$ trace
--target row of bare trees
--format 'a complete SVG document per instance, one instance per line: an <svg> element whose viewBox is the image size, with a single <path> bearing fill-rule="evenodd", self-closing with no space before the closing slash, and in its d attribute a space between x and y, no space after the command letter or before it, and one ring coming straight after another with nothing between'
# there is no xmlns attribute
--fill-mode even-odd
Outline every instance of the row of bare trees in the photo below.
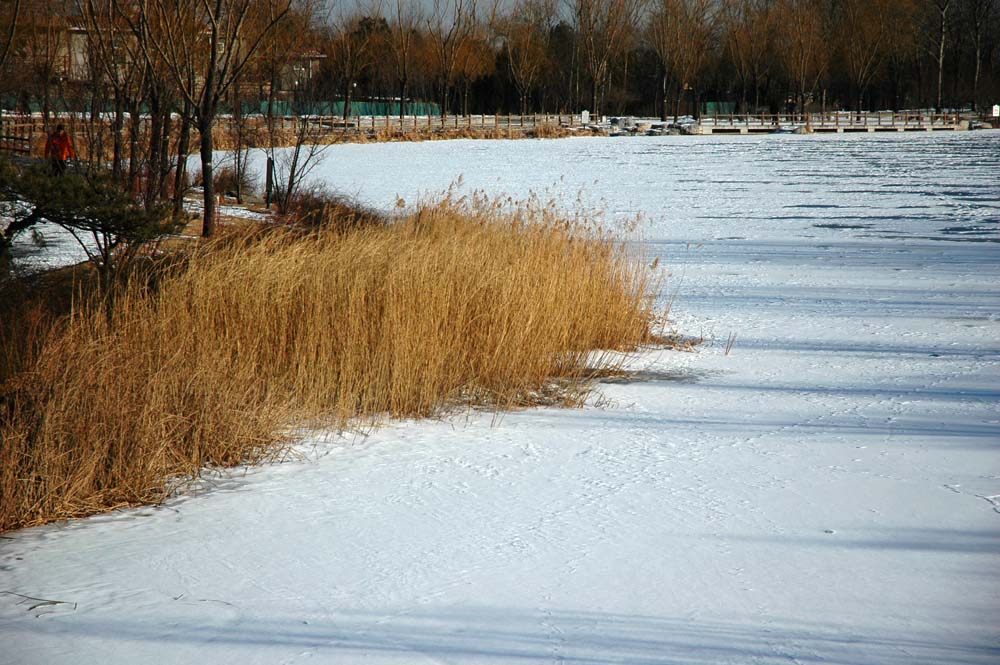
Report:
<svg viewBox="0 0 1000 665"><path fill-rule="evenodd" d="M742 111L818 105L865 107L974 105L997 96L1000 80L1000 0L508 0L337 0L323 5L322 16L304 6L293 12L279 0L4 0L0 14L0 63L14 55L33 64L23 71L29 85L9 86L22 91L37 90L36 99L47 114L60 75L55 63L67 47L58 42L75 36L65 29L83 27L114 97L156 65L165 75L150 78L152 103L162 98L160 80L168 79L199 125L206 126L234 86L243 102L268 98L296 50L309 49L319 54L319 67L295 94L338 102L346 119L355 101L389 100L402 116L410 99L434 100L445 117L450 113L541 110L648 113L652 107L664 116L698 100L735 102ZM269 33L282 36L269 44L264 37ZM215 91L201 96L199 85ZM220 48L227 40L240 48ZM67 17L61 28L52 18Z"/></svg>
<svg viewBox="0 0 1000 665"><path fill-rule="evenodd" d="M435 99L445 114L473 110L478 112L551 110L623 113L678 113L682 103L697 110L697 100L727 101L749 111L832 107L973 106L1000 97L1000 0L511 0L502 4L494 0L373 0L367 4L341 3L316 44L329 55L321 77L327 98L336 93L348 114L351 98Z"/></svg>
<svg viewBox="0 0 1000 665"><path fill-rule="evenodd" d="M86 112L89 122L78 124L88 137L88 160L93 165L107 163L113 177L139 200L151 207L173 194L175 210L179 215L192 133L197 132L204 189L204 235L214 234L216 217L213 169L213 129L225 100L233 94L245 72L261 66L262 54L283 52L277 28L295 11L291 0L19 0L4 16L5 39L0 44L0 66L7 93L39 100L46 125L54 112ZM55 98L63 107L53 107Z"/></svg>
<svg viewBox="0 0 1000 665"><path fill-rule="evenodd" d="M346 122L361 102L377 103L402 117L414 111L415 101L434 102L440 114L544 111L675 115L698 111L704 101L725 102L739 112L844 108L980 105L1000 98L1000 0L441 0L341 0L313 5L314 0L0 0L0 97L6 106L39 109L46 120L55 112L89 112L94 161L110 153L110 170L144 201L174 196L178 210L188 152L199 150L205 187L205 234L214 232L213 126L224 113L240 135L236 146L245 145L246 112L266 115L271 148L278 143L272 119L296 109L304 113L338 106Z"/></svg>
<svg viewBox="0 0 1000 665"><path fill-rule="evenodd" d="M811 105L826 105L828 95L832 106L855 108L917 106L973 106L1000 96L1000 0L649 0L643 20L631 26L635 47L630 52L616 54L624 71L630 57L641 63L652 51L659 77L660 111L665 118L672 98L675 115L683 95L735 102L739 110L805 110ZM621 85L627 102L641 96L641 86Z"/></svg>
<svg viewBox="0 0 1000 665"><path fill-rule="evenodd" d="M514 0L499 5L495 0L375 0L367 4L340 4L335 11L339 17L318 42L328 54L324 79L340 81L340 100L353 97L407 99L410 95L438 101L443 113L469 111L470 105L479 112L589 109L594 112L677 113L682 101L697 108L696 99L735 102L741 110L780 110L825 104L847 107L955 106L976 105L1000 95L1000 0Z"/></svg>

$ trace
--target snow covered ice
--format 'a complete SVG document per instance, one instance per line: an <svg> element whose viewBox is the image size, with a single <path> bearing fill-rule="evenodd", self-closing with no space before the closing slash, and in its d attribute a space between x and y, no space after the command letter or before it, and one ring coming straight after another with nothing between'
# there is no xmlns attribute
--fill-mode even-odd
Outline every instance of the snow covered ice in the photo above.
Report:
<svg viewBox="0 0 1000 665"><path fill-rule="evenodd" d="M1000 661L1000 455L1000 131L924 135L712 137L443 142L334 146L312 177L382 208L439 193L461 176L462 190L561 198L566 205L602 209L611 224L640 215L644 249L668 271L660 298L678 332L707 338L694 353L655 351L636 357L637 380L605 383L583 410L537 409L506 414L495 424L489 414L391 425L366 438L316 434L286 463L209 478L205 492L178 497L162 507L138 509L8 534L0 546L0 662L461 663L994 663Z"/></svg>

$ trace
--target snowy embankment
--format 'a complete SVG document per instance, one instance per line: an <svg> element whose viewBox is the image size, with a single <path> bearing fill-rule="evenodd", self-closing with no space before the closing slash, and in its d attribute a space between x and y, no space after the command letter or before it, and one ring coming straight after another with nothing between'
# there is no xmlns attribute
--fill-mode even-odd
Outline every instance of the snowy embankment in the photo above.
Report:
<svg viewBox="0 0 1000 665"><path fill-rule="evenodd" d="M927 136L698 138L430 143L332 146L315 177L382 207L442 189L461 174L466 186L523 198L530 191L560 193L568 203L605 208L612 223L641 212L646 249L671 271L662 296L679 331L708 338L694 353L654 352L636 358L637 381L605 384L584 410L541 409L507 414L496 424L488 414L390 426L368 437L311 436L288 463L209 478L205 492L176 498L166 505L8 534L0 548L0 663L340 662L389 663L631 662L658 663L993 663L1000 659L998 564L1000 560L1000 248L1000 132ZM723 350L731 332L738 336L729 356Z"/></svg>

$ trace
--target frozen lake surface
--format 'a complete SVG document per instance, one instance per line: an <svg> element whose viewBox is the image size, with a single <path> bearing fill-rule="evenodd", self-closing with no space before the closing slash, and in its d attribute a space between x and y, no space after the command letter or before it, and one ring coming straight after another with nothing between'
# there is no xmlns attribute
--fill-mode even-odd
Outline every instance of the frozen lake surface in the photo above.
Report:
<svg viewBox="0 0 1000 665"><path fill-rule="evenodd" d="M640 233L650 258L659 256L666 272L662 297L677 331L707 338L695 353L651 352L636 357L637 381L604 384L583 410L540 409L507 414L495 425L487 415L390 426L366 438L316 435L299 446L303 459L210 479L207 492L176 498L170 504L7 534L0 552L0 662L463 663L994 663L1000 661L1000 581L1000 174L1000 131L926 135L713 137L450 142L331 146L313 177L383 208L439 193L461 177L462 190L559 199L563 205L604 210L610 225L641 215Z"/></svg>

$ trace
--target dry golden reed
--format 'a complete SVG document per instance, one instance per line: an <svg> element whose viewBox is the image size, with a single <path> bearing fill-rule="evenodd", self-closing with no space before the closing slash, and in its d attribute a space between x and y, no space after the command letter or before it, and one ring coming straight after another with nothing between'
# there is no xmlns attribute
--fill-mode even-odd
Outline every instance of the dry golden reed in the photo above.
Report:
<svg viewBox="0 0 1000 665"><path fill-rule="evenodd" d="M329 134L325 142L352 142L357 143L380 142L413 142L462 139L551 139L587 135L593 134L589 130L573 129L555 125L539 125L524 128L499 126L494 127L464 126L443 128L439 127L400 130L379 128L373 131L359 131Z"/></svg>
<svg viewBox="0 0 1000 665"><path fill-rule="evenodd" d="M536 126L520 127L465 125L443 127L438 124L423 126L401 128L391 124L362 129L354 128L347 129L335 128L324 131L310 130L310 139L321 144L403 142L417 142L462 139L550 139L592 135L594 131L583 128L569 128L553 124L540 124ZM237 144L232 131L225 127L220 127L214 135L216 149L231 149ZM294 145L296 138L294 129L280 129L274 134L278 145ZM257 139L256 145L264 145L263 139Z"/></svg>
<svg viewBox="0 0 1000 665"><path fill-rule="evenodd" d="M0 385L0 531L157 499L207 466L258 462L281 450L282 432L295 425L368 426L382 418L428 416L456 406L478 405L496 409L547 402L576 402L586 389L580 378L614 360L593 350L631 349L649 340L653 312L648 271L616 241L562 219L549 208L481 200L444 200L395 223L356 230L246 229L207 244L178 259L154 282L132 283L118 296L112 321L99 306L79 306L45 334L28 366Z"/></svg>

